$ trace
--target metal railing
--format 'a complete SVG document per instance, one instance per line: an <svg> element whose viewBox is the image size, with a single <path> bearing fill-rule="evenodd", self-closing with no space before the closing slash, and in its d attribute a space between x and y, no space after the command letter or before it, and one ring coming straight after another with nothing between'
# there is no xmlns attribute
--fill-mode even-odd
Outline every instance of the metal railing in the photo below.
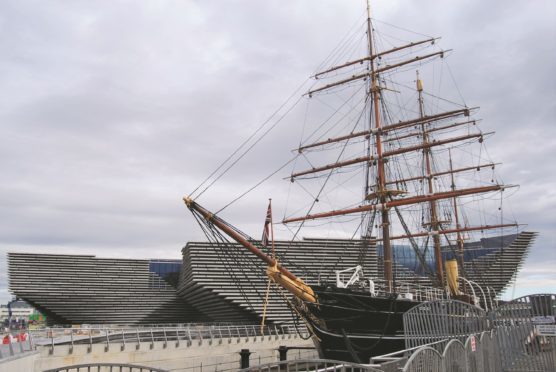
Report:
<svg viewBox="0 0 556 372"><path fill-rule="evenodd" d="M406 347L410 348L431 343L437 341L453 338L457 338L463 342L469 335L479 333L489 329L489 324L486 312L473 305L455 300L441 300L421 303L403 314L403 319Z"/></svg>
<svg viewBox="0 0 556 372"><path fill-rule="evenodd" d="M243 372L256 372L279 371L319 371L323 372L330 371L356 371L361 372L365 371L376 372L380 372L384 370L378 369L371 366L344 362L335 360L315 359L300 359L298 360L293 360L280 362L270 363L249 368L241 369L239 370Z"/></svg>
<svg viewBox="0 0 556 372"><path fill-rule="evenodd" d="M83 364L61 367L53 369L46 370L42 372L81 372L79 371L88 372L101 372L105 371L116 372L134 372L132 371L141 372L169 372L168 370L160 369L152 367L128 364L112 363L91 363L89 364Z"/></svg>
<svg viewBox="0 0 556 372"><path fill-rule="evenodd" d="M418 301L432 301L436 300L445 299L447 296L446 292L440 288L422 285L417 283L413 283L400 281L396 283L395 292L404 295L411 294L411 299Z"/></svg>
<svg viewBox="0 0 556 372"><path fill-rule="evenodd" d="M543 334L541 330L543 326L548 325L551 329L555 330L556 300L556 294L538 294L520 297L493 310L491 317L499 335L498 344L504 368L515 368L515 366L529 366L538 370L542 370L547 366L551 366L552 370L556 370L556 337Z"/></svg>
<svg viewBox="0 0 556 372"><path fill-rule="evenodd" d="M431 301L445 299L449 296L447 294L443 289L417 283L400 281L396 281L395 286L392 291L399 294L401 297L417 301ZM374 289L370 291L377 295L387 295L391 293L388 289L387 282L382 279L371 279L374 284Z"/></svg>
<svg viewBox="0 0 556 372"><path fill-rule="evenodd" d="M259 371L257 370L265 371L280 370L275 367L281 364L284 366L282 371L297 371L291 366L300 365L298 366L304 365L304 361L309 360L315 360L316 354L315 350L293 350L288 352L288 362L281 362L277 361L278 357L275 355L260 356L262 355L251 355L249 359L250 361L250 365L257 365L254 367L247 368L248 371ZM238 371L240 368L240 360L238 357L238 360L224 363L202 363L198 365L179 369L188 372L194 372L217 371L221 372ZM290 367L286 368L287 363L290 363ZM303 369L296 369L302 371Z"/></svg>
<svg viewBox="0 0 556 372"><path fill-rule="evenodd" d="M556 309L556 294L538 294L521 297L496 308L488 313L474 306L453 300L435 301L421 304L404 313L404 326L407 346L414 346L402 351L373 359L373 361L396 361L400 367L404 365L404 371L423 371L422 366L426 364L428 371L556 371L556 335L554 334Z"/></svg>
<svg viewBox="0 0 556 372"><path fill-rule="evenodd" d="M296 335L296 330L288 325L278 326L272 325L261 328L260 325L218 325L196 324L183 327L121 328L49 328L31 331L35 344L42 346L50 346L52 354L56 345L69 345L71 354L75 345L88 344L90 353L93 344L104 344L106 352L113 346L125 350L127 346L140 349L142 343L149 343L151 350L156 342L161 342L166 349L172 342L176 348L183 344L188 347L196 343L200 345L207 343L211 345L253 340L274 339L280 339L290 338Z"/></svg>

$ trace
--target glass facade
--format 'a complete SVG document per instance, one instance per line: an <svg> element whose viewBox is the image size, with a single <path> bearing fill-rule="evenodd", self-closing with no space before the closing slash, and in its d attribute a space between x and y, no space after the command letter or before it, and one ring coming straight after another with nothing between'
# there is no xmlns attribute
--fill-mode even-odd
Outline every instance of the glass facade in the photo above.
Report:
<svg viewBox="0 0 556 372"><path fill-rule="evenodd" d="M149 260L149 271L156 274L166 282L176 288L178 283L179 278L179 274L181 270L182 264L181 260Z"/></svg>
<svg viewBox="0 0 556 372"><path fill-rule="evenodd" d="M491 253L495 253L511 244L516 238L518 234L512 234L499 237L484 238L475 242L468 242L464 243L464 261L468 262ZM424 275L425 273L412 247L407 245L393 245L392 250L394 262L406 268L411 270L420 275ZM436 267L434 263L434 250L430 247L424 252L425 260L430 270L434 273L436 272ZM442 247L442 252L444 260L456 258L454 252L457 248L455 247ZM377 251L379 256L383 257L383 249L382 245L377 245Z"/></svg>

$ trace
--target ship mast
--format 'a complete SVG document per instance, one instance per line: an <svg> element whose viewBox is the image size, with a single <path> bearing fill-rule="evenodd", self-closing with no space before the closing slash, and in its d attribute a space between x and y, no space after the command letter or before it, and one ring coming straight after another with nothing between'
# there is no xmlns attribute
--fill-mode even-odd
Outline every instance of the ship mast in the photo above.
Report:
<svg viewBox="0 0 556 372"><path fill-rule="evenodd" d="M425 180L427 178L428 194L434 194L432 170L432 153L431 148L427 146L429 142L429 137L427 125L429 123L423 122L421 126L423 142L424 146L423 151L425 166ZM436 270L436 274L438 285L442 287L444 278L443 271L441 247L439 234L435 233L433 236L433 242ZM440 229L440 223L438 219L437 206L436 200L430 200L430 227L432 232L438 232ZM423 88L422 82L419 77L419 73L417 70L417 77L416 82L418 95L419 111L421 119L425 116L424 113Z"/></svg>
<svg viewBox="0 0 556 372"><path fill-rule="evenodd" d="M457 199L455 196L453 199L453 207L455 219L456 229L458 230L457 235L457 241L458 249L457 254L458 258L458 262L463 273L464 271L464 245L463 238L461 234L461 226L459 220L459 216L457 203ZM449 151L449 165L451 173L451 190L455 190L455 183L453 169L452 159L451 155L451 151Z"/></svg>
<svg viewBox="0 0 556 372"><path fill-rule="evenodd" d="M375 138L376 142L377 166L377 188L376 192L381 204L385 204L387 200L385 172L384 165L384 159L382 155L382 137L380 132L381 122L379 106L380 94L380 90L378 80L379 76L375 71L375 59L372 58L373 54L373 42L370 0L367 0L367 25L368 47L369 55L371 58L369 62L371 79L370 88L371 102L370 113L374 113L374 128L376 131ZM390 239L390 229L389 212L387 208L381 210L383 256L384 278L389 292L392 291L393 278L392 265L392 255ZM373 115L369 114L369 127L372 128L372 123Z"/></svg>

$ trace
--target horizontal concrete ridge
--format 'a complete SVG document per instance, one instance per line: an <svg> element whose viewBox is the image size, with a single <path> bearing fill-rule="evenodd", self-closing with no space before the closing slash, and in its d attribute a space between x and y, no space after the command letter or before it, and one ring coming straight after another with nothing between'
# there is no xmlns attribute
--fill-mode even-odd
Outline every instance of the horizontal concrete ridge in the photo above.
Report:
<svg viewBox="0 0 556 372"><path fill-rule="evenodd" d="M459 273L467 279L477 283L487 292L487 287L495 290L497 295L499 293L511 284L522 265L537 235L537 232L522 232L518 234L508 235L501 237L483 239L477 242L470 242L465 244L465 248L471 250L476 249L480 249L484 250L488 253L469 259L464 264L465 273ZM394 270L397 280L421 284L421 285L432 286L433 284L429 277L416 275L413 271L399 264L394 264ZM379 258L379 275L382 275L382 271L381 258Z"/></svg>
<svg viewBox="0 0 556 372"><path fill-rule="evenodd" d="M141 323L175 323L208 320L182 299L176 296L176 290L155 273L149 270L149 260L107 259L100 259L93 256L22 253L8 253L9 288L17 296L24 299L47 315L49 323L67 324L102 323L132 324Z"/></svg>
<svg viewBox="0 0 556 372"><path fill-rule="evenodd" d="M259 322L263 312L265 294L268 284L265 265L238 244L213 244L206 242L190 242L182 249L183 261L99 258L89 255L69 255L22 253L8 253L9 287L13 294L25 300L43 312L51 324L128 324L208 322ZM335 271L361 265L367 277L382 278L382 259L377 255L378 247L368 240L351 240L310 238L295 242L285 241L275 242L277 256L282 264L310 285L321 284L335 284ZM465 258L465 276L485 288L490 286L498 293L510 284L523 262L536 235L533 231L465 243L466 252L479 253ZM289 295L272 285L266 314L268 321L293 325L293 313L288 304ZM397 280L428 285L432 284L428 277L420 276L409 266L396 263L394 269ZM170 285L160 276L168 274L159 267L172 264L175 281ZM443 252L451 252L450 247L443 247Z"/></svg>
<svg viewBox="0 0 556 372"><path fill-rule="evenodd" d="M537 232L520 232L511 243L507 245L503 244L499 245L498 249L482 257L473 260L465 264L465 269L468 279L475 281L484 288L489 287L493 288L498 294L511 284L522 266L537 235Z"/></svg>

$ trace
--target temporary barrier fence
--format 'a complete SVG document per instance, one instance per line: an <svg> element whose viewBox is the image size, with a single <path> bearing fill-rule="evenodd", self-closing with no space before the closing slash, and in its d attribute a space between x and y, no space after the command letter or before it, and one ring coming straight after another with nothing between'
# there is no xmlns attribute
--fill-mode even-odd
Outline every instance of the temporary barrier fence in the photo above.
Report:
<svg viewBox="0 0 556 372"><path fill-rule="evenodd" d="M538 370L556 370L556 337L542 333L543 327L556 330L555 318L556 312L556 294L535 294L521 297L500 306L493 311L491 317L498 336L499 353L502 360L502 365L505 370L528 368Z"/></svg>
<svg viewBox="0 0 556 372"><path fill-rule="evenodd" d="M15 335L7 334L3 337L2 342L0 345L0 360L20 354L26 353L34 350L34 343L32 335L25 333L19 333Z"/></svg>

